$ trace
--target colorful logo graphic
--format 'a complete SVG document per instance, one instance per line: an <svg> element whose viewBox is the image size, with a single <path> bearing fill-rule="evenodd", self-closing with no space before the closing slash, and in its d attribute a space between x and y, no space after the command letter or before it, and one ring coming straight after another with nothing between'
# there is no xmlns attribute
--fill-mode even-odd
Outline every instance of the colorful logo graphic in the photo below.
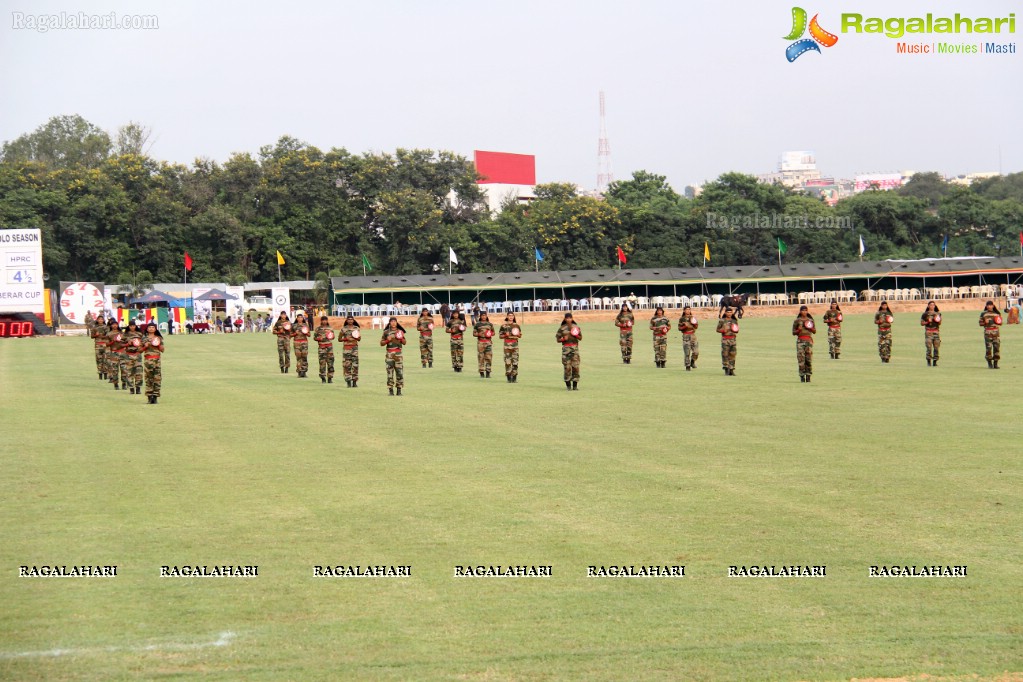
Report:
<svg viewBox="0 0 1023 682"><path fill-rule="evenodd" d="M799 7L792 7L792 31L783 39L796 41L787 47L785 53L787 60L791 63L803 54L811 50L821 53L819 45L826 47L834 46L838 41L838 37L820 27L818 20L819 15L815 14L809 23L809 31L811 38L800 38L807 29L807 12Z"/></svg>

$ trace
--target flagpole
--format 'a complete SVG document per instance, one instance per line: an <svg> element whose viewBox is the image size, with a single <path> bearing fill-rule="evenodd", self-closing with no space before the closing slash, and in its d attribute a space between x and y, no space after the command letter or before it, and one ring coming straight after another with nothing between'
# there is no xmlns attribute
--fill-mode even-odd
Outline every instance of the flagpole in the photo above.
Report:
<svg viewBox="0 0 1023 682"><path fill-rule="evenodd" d="M279 283L282 281L281 276L281 269L279 261L278 264L278 279Z"/></svg>

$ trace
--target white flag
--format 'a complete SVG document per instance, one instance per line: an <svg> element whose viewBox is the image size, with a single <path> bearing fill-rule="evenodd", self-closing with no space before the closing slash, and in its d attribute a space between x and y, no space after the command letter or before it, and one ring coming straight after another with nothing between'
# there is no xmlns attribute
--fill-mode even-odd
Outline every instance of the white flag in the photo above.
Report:
<svg viewBox="0 0 1023 682"><path fill-rule="evenodd" d="M454 248L449 247L449 261L454 264L458 264L458 259L453 249Z"/></svg>
<svg viewBox="0 0 1023 682"><path fill-rule="evenodd" d="M865 251L865 245L861 235L859 237L859 254L860 256L864 255Z"/></svg>

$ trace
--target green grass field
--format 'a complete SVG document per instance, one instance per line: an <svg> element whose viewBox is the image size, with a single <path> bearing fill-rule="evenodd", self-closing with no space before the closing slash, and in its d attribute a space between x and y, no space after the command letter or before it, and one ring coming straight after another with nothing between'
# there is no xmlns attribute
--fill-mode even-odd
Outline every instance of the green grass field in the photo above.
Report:
<svg viewBox="0 0 1023 682"><path fill-rule="evenodd" d="M789 318L746 320L739 340L737 377L724 377L714 329L705 321L699 370L683 372L679 334L672 332L667 369L654 369L648 335L639 333L633 365L619 362L616 331L609 323L584 325L581 391L565 391L553 326L525 326L519 384L477 377L473 352L462 375L448 368L446 339L439 339L435 369L420 369L415 337L406 352L406 396L388 398L376 333L367 333L359 389L330 384L278 373L273 336L168 337L162 401L156 407L97 380L89 341L80 337L0 341L0 416L4 425L0 487L0 680L210 679L215 680L824 680L922 675L987 679L1023 669L1023 433L1021 421L1022 328L1003 328L1003 370L987 370L975 312L945 314L941 367L928 369L916 313L896 319L892 365L880 364L869 317L847 317L842 360L828 359L826 338L818 338L813 384L799 384ZM586 578L588 564L685 564L684 579ZM455 564L552 564L550 579L454 578ZM20 578L20 564L117 564L118 578ZM827 578L728 578L729 564L825 564ZM258 578L159 578L165 564L259 564ZM869 565L968 564L967 578L868 578ZM313 565L411 564L411 578L314 578Z"/></svg>

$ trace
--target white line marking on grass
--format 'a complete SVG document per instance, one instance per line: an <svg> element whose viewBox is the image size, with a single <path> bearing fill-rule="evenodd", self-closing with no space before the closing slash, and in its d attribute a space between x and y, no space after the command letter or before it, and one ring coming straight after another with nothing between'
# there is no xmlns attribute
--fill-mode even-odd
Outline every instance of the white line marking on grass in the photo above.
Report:
<svg viewBox="0 0 1023 682"><path fill-rule="evenodd" d="M187 643L174 643L152 644L141 646L117 646L45 650L18 652L0 652L0 659L37 658L44 658L118 652L182 651L228 646L237 636L234 632L225 631L220 633L217 639L209 642Z"/></svg>

